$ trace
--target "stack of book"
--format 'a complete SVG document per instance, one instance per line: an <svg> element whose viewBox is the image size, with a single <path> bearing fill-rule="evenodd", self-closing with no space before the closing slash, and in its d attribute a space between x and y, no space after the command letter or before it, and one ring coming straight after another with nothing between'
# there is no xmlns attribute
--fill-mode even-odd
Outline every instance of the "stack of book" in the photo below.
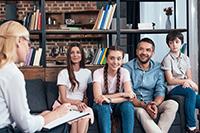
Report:
<svg viewBox="0 0 200 133"><path fill-rule="evenodd" d="M23 25L29 30L41 30L42 23L41 16L42 18L41 13L39 9L39 7L38 9L35 5L33 11L34 12L28 12L26 16L24 17L23 21Z"/></svg>
<svg viewBox="0 0 200 133"><path fill-rule="evenodd" d="M40 62L42 54L42 48L37 48L37 49L32 47L31 49L30 47L29 54L27 56L26 60L24 65L27 66L40 66Z"/></svg>
<svg viewBox="0 0 200 133"><path fill-rule="evenodd" d="M115 2L115 4L108 3L110 4L108 4L104 7L102 7L98 14L95 24L93 28L93 30L106 29L110 29L111 24L114 14L116 7L117 6Z"/></svg>
<svg viewBox="0 0 200 133"><path fill-rule="evenodd" d="M97 50L96 51L96 52L91 63L92 64L100 64L101 65L106 64L106 53L108 48L101 48Z"/></svg>

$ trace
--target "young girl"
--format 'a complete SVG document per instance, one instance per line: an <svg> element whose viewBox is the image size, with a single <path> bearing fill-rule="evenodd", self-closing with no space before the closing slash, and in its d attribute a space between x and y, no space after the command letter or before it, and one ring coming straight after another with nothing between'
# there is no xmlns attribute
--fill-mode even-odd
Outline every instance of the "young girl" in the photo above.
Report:
<svg viewBox="0 0 200 133"><path fill-rule="evenodd" d="M59 100L63 103L70 103L72 106L71 107L76 109L80 111L90 111L90 113L93 113L91 109L83 102L85 94L85 92L87 88L87 84L92 82L91 74L90 70L85 68L85 58L83 48L78 44L71 44L67 52L67 68L60 71L58 75L57 85L59 86ZM87 133L89 118L84 118L72 123L71 129L71 133Z"/></svg>
<svg viewBox="0 0 200 133"><path fill-rule="evenodd" d="M173 31L167 35L166 40L167 44L170 48L170 52L166 55L162 62L162 68L165 72L165 76L167 81L169 95L180 95L184 97L185 99L185 108L186 120L187 132L190 133L200 133L200 132L196 127L195 112L195 108L196 108L200 109L200 95L196 95L195 91L196 92L198 92L198 87L196 83L192 80L192 75L191 70L190 59L184 54L180 52L181 46L183 42L183 36L181 32Z"/></svg>
<svg viewBox="0 0 200 133"><path fill-rule="evenodd" d="M94 73L93 76L93 88L94 98L95 102L93 106L93 109L95 113L98 118L98 122L100 131L100 133L111 133L111 114L118 116L121 118L122 125L122 129L123 133L133 133L134 121L134 108L132 103L128 101L130 97L132 99L135 95L132 90L131 85L130 77L129 73L126 69L121 67L123 60L124 54L123 50L114 47L110 47L107 52L106 55L106 64L104 68L97 69Z"/></svg>
<svg viewBox="0 0 200 133"><path fill-rule="evenodd" d="M19 23L14 21L8 21L0 26L0 119L1 117L0 124L0 132L13 132L11 124L16 123L16 126L24 132L31 132L40 131L44 125L64 115L69 111L67 107L63 105L57 108L53 111L49 112L46 111L39 115L31 115L28 105L26 96L25 83L24 77L22 73L18 68L15 63L25 62L27 54L29 50L29 33L26 28Z"/></svg>

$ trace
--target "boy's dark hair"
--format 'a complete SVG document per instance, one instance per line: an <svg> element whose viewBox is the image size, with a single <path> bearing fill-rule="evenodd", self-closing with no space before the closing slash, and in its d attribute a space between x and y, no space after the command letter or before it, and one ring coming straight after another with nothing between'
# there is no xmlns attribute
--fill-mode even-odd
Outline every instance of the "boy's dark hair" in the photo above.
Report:
<svg viewBox="0 0 200 133"><path fill-rule="evenodd" d="M152 44L152 47L154 51L155 49L155 45L153 41L154 40L152 40L149 38L144 38L140 40L139 39L139 43L138 41L137 48L141 42L146 42Z"/></svg>
<svg viewBox="0 0 200 133"><path fill-rule="evenodd" d="M182 44L183 44L184 37L182 33L179 31L170 31L166 37L166 41L167 45L169 45L169 41L173 41L177 38L180 39Z"/></svg>

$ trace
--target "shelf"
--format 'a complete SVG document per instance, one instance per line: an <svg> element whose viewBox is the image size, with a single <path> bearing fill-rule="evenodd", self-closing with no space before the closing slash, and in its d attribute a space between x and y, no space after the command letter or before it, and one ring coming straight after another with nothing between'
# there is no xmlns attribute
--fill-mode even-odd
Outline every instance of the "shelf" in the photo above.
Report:
<svg viewBox="0 0 200 133"><path fill-rule="evenodd" d="M30 32L30 34L41 34L42 32L43 31L34 30L36 31L33 30L28 32Z"/></svg>
<svg viewBox="0 0 200 133"><path fill-rule="evenodd" d="M171 31L176 31L185 32L188 30L186 29L149 29L145 30L135 29L121 29L120 33L123 34L131 34L135 33L140 34L156 34L167 33Z"/></svg>
<svg viewBox="0 0 200 133"><path fill-rule="evenodd" d="M46 30L46 33L49 34L117 34L117 31L115 30L79 30L75 31L63 30ZM120 32L122 34L135 34L133 33L142 34L150 34L154 33L155 34L164 33L168 33L170 31L178 31L185 32L188 30L186 29L149 29L145 30L135 29L121 29Z"/></svg>
<svg viewBox="0 0 200 133"><path fill-rule="evenodd" d="M142 2L174 2L176 0L119 0L122 2L129 2L133 1Z"/></svg>
<svg viewBox="0 0 200 133"><path fill-rule="evenodd" d="M116 34L116 30L93 30L89 29L87 30L78 30L74 31L66 30L46 30L46 34Z"/></svg>
<svg viewBox="0 0 200 133"><path fill-rule="evenodd" d="M67 34L60 34L54 33L56 34L50 34L46 35L46 40L100 40L106 37L104 36L106 35L100 34L79 34L81 35L77 34L73 35ZM38 34L31 34L31 37L30 35L31 40L39 40L39 38Z"/></svg>
<svg viewBox="0 0 200 133"><path fill-rule="evenodd" d="M150 2L172 2L176 0L120 0L121 2L134 1L143 2L141 1ZM99 0L100 1L96 0L72 0L75 1L85 1L98 2L103 2ZM45 0L48 1L56 1L54 0ZM109 1L117 1L115 0L106 0ZM67 0L65 1L69 1L71 0Z"/></svg>

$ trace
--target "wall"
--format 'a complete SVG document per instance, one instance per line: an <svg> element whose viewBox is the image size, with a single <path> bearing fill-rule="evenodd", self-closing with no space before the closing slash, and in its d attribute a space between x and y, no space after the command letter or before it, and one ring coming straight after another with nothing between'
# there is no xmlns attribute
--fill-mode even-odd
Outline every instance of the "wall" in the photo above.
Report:
<svg viewBox="0 0 200 133"><path fill-rule="evenodd" d="M46 6L45 4L46 12L64 12L78 10L96 9L96 2L81 2L75 1L77 2L71 1L46 1ZM19 20L22 20L24 16L25 16L27 12L31 12L33 10L33 6L35 3L35 1L16 1L17 7L17 16ZM1 1L0 4L0 20L5 19L5 7L6 1Z"/></svg>
<svg viewBox="0 0 200 133"><path fill-rule="evenodd" d="M197 17L198 13L197 6L197 1L200 1L198 0L191 0L193 1L188 0L190 1L189 4L189 17L188 15L189 19L189 42L190 46L189 47L190 49L189 53L190 53L189 55L191 60L192 68L193 79L197 82L198 82L198 73L199 69L198 65L199 67L198 60L198 49L199 51L198 44L199 44L198 41L198 25L196 25L200 22L197 22Z"/></svg>
<svg viewBox="0 0 200 133"><path fill-rule="evenodd" d="M45 7L46 13L63 13L72 11L89 10L97 9L96 2L70 1L46 1ZM56 48L57 51L59 51L59 48L63 48L63 49L66 54L67 45L70 43L75 42L73 41L79 42L79 40L70 40L71 38L70 37L73 35L63 35L61 38L63 39L52 40L48 39L46 43L47 43L46 47L47 57L49 56L51 51L52 51L52 48ZM34 5L38 5L38 2L34 1L12 1L12 3L16 3L17 9L17 20L23 20L23 19L26 15L29 12L33 12L33 7ZM85 48L94 49L92 48L97 48L97 41L96 37L95 39L91 39L89 40L83 39L80 41L82 45L84 45ZM6 3L9 3L5 1L1 1L0 4L0 20L6 20L6 13L5 11ZM31 36L33 43L33 44L36 48L38 45L38 39L32 39L34 38L38 38L38 36L32 36L34 35ZM73 36L73 37L76 36L76 38L79 38L81 36L74 35ZM70 38L70 39L66 39L64 38Z"/></svg>

